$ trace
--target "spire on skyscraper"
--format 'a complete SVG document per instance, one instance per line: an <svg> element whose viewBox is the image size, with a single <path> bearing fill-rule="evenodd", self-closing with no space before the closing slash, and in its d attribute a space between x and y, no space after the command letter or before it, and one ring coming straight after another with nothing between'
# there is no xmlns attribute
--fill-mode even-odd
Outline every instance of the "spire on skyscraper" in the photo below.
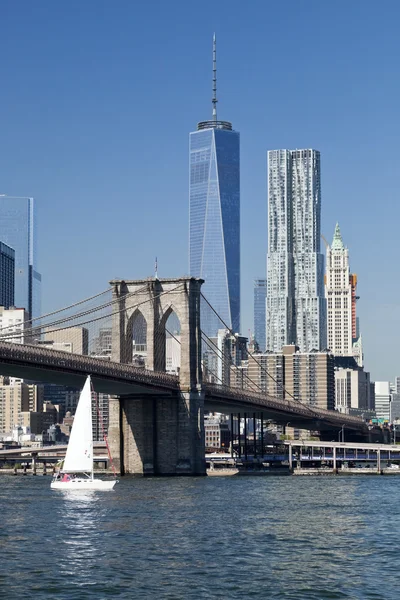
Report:
<svg viewBox="0 0 400 600"><path fill-rule="evenodd" d="M217 80L216 75L217 71L216 62L216 35L214 32L213 37L213 91L212 106L213 104L212 115L213 121L217 121Z"/></svg>
<svg viewBox="0 0 400 600"><path fill-rule="evenodd" d="M342 238L340 230L339 225L340 224L336 223L334 235L332 244L331 249L334 250L343 250L345 249Z"/></svg>
<svg viewBox="0 0 400 600"><path fill-rule="evenodd" d="M216 53L216 35L214 32L213 37L213 75L212 98L212 120L203 121L199 122L197 128L198 130L211 129L221 129L225 130L232 131L232 123L226 121L222 121L218 120L217 115L217 76Z"/></svg>

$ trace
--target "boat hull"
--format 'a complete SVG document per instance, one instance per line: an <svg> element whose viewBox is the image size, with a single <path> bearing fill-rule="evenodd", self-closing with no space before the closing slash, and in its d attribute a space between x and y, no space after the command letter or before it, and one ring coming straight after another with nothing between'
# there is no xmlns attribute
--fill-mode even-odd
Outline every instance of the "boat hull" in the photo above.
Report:
<svg viewBox="0 0 400 600"><path fill-rule="evenodd" d="M76 478L70 481L55 481L50 484L51 489L66 490L104 490L102 491L112 490L115 485L116 481L112 480L105 481L98 479L84 479Z"/></svg>

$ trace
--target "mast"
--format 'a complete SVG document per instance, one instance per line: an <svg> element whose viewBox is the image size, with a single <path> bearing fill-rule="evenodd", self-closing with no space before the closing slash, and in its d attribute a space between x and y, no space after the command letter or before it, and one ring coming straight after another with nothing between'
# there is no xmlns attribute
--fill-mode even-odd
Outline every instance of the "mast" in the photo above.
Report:
<svg viewBox="0 0 400 600"><path fill-rule="evenodd" d="M217 78L216 55L216 35L214 32L213 37L213 83L212 112L212 117L213 121L217 121Z"/></svg>

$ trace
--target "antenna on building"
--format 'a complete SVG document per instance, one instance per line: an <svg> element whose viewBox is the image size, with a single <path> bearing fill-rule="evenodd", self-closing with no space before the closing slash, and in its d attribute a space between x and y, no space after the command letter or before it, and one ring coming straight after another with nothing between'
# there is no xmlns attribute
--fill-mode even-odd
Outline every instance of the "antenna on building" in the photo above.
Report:
<svg viewBox="0 0 400 600"><path fill-rule="evenodd" d="M213 37L213 94L212 103L213 107L212 112L213 121L217 121L217 80L216 75L217 71L216 66L216 35L214 32Z"/></svg>
<svg viewBox="0 0 400 600"><path fill-rule="evenodd" d="M156 256L155 261L155 279L158 279L158 261Z"/></svg>

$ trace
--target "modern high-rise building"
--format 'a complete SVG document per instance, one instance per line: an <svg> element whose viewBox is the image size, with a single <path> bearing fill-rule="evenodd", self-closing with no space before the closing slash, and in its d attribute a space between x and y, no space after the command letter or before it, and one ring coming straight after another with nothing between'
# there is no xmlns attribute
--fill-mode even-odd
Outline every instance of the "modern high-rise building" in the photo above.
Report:
<svg viewBox="0 0 400 600"><path fill-rule="evenodd" d="M268 152L268 245L267 268L267 308L266 312L267 332L267 350L279 352L284 345L295 344L304 352L326 348L326 302L324 296L324 258L320 251L321 192L320 175L320 152L310 149L301 150L274 150Z"/></svg>
<svg viewBox="0 0 400 600"><path fill-rule="evenodd" d="M365 371L361 368L341 368L335 370L335 409L339 412L350 414L355 414L372 410L370 394L371 387L370 378L370 373Z"/></svg>
<svg viewBox="0 0 400 600"><path fill-rule="evenodd" d="M15 250L15 305L28 311L31 317L40 316L41 304L41 275L37 272L36 259L36 225L33 198L23 197L14 197L0 194L0 240Z"/></svg>
<svg viewBox="0 0 400 600"><path fill-rule="evenodd" d="M267 285L267 279L254 279L254 286L254 339L257 344L260 351L265 353L266 347L266 307Z"/></svg>
<svg viewBox="0 0 400 600"><path fill-rule="evenodd" d="M386 381L380 382L375 382L375 410L377 419L384 421L390 421L390 407L391 397L390 382Z"/></svg>
<svg viewBox="0 0 400 600"><path fill-rule="evenodd" d="M213 43L213 104L212 120L197 123L197 131L190 133L190 175L189 194L190 198L189 219L189 267L191 275L205 280L202 290L204 295L229 328L236 332L240 332L240 144L239 133L233 130L230 122L217 120L216 75L216 43L214 34ZM209 337L216 337L218 329L224 326L215 314L203 303L201 313L202 329Z"/></svg>
<svg viewBox="0 0 400 600"><path fill-rule="evenodd" d="M15 253L13 248L2 242L0 242L0 305L7 309L15 305Z"/></svg>

